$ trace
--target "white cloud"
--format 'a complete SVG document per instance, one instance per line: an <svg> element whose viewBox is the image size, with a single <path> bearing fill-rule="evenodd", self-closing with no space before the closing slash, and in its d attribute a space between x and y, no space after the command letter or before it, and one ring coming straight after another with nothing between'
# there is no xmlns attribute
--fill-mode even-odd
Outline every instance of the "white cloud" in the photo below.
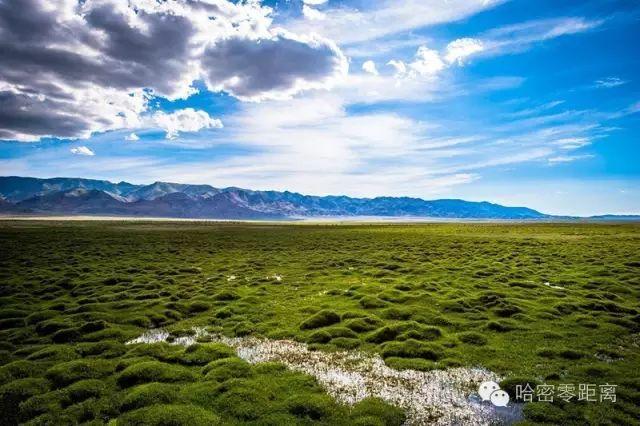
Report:
<svg viewBox="0 0 640 426"><path fill-rule="evenodd" d="M463 38L452 41L446 46L445 60L451 64L456 63L459 65L463 65L465 59L470 56L484 50L484 46L481 40L470 38Z"/></svg>
<svg viewBox="0 0 640 426"><path fill-rule="evenodd" d="M429 102L442 97L449 90L453 90L446 79L437 79L430 77L421 77L398 74L386 74L374 75L366 73L349 74L344 81L336 86L332 91L335 95L340 96L345 104L374 104L387 101L408 102L416 101Z"/></svg>
<svg viewBox="0 0 640 426"><path fill-rule="evenodd" d="M439 52L435 50L431 49L426 46L420 46L417 51L412 61L408 63L398 59L391 60L386 64L394 68L395 73L395 77L404 80L403 85L407 80L416 79L426 79L430 81L448 66L443 60Z"/></svg>
<svg viewBox="0 0 640 426"><path fill-rule="evenodd" d="M483 44L486 54L498 54L522 51L528 49L537 43L568 35L577 34L591 30L603 24L604 20L591 20L581 17L564 17L560 18L556 18L526 21L521 23L496 28L481 35L480 39Z"/></svg>
<svg viewBox="0 0 640 426"><path fill-rule="evenodd" d="M137 141L140 139L138 135L135 133L133 132L131 133L125 137L125 140L130 141Z"/></svg>
<svg viewBox="0 0 640 426"><path fill-rule="evenodd" d="M595 81L594 86L600 88L611 88L620 86L625 84L629 82L616 77L608 77L603 79L597 80Z"/></svg>
<svg viewBox="0 0 640 426"><path fill-rule="evenodd" d="M394 68L397 76L410 77L423 76L434 76L452 65L462 66L471 55L492 55L520 51L531 47L534 43L547 40L565 35L587 31L600 25L604 21L590 21L583 18L559 18L553 19L531 21L494 29L476 38L467 37L453 40L440 52L429 48L425 45L420 46L412 62L408 63L399 59L390 60L387 64ZM595 82L602 87L612 87L626 83L619 79L611 78Z"/></svg>
<svg viewBox="0 0 640 426"><path fill-rule="evenodd" d="M512 113L507 114L507 117L514 118L519 118L536 115L554 108L565 103L565 100L558 100L554 101L548 102L547 103L530 108L519 110Z"/></svg>
<svg viewBox="0 0 640 426"><path fill-rule="evenodd" d="M92 150L85 146L79 146L70 149L70 152L77 155L88 156L94 156L95 154Z"/></svg>
<svg viewBox="0 0 640 426"><path fill-rule="evenodd" d="M386 64L394 68L396 74L399 75L403 75L407 72L407 68L405 63L403 61L399 60L391 60Z"/></svg>
<svg viewBox="0 0 640 426"><path fill-rule="evenodd" d="M288 27L295 31L311 31L336 41L341 44L357 43L377 39L381 37L423 27L457 21L468 17L504 2L503 0L402 0L382 0L374 2L364 2L361 10L341 5L323 9L327 19L321 22L302 20L288 23Z"/></svg>
<svg viewBox="0 0 640 426"><path fill-rule="evenodd" d="M222 128L224 124L218 119L212 118L205 111L195 110L192 108L185 108L187 109L178 110L172 113L156 112L151 118L152 123L157 127L166 131L166 139L173 139L177 137L180 132L196 132L203 129L214 128Z"/></svg>
<svg viewBox="0 0 640 426"><path fill-rule="evenodd" d="M326 19L326 15L318 10L314 8L310 7L305 4L302 9L304 17L310 20L316 20L321 21Z"/></svg>
<svg viewBox="0 0 640 426"><path fill-rule="evenodd" d="M571 156L567 155L564 155L560 156L556 156L548 158L548 163L552 165L562 163L567 163L583 159L591 158L594 156L592 155L575 155Z"/></svg>
<svg viewBox="0 0 640 426"><path fill-rule="evenodd" d="M537 20L493 29L478 38L465 37L451 41L442 52L429 48L425 45L420 46L412 62L408 63L398 59L391 60L386 64L393 67L398 77L434 77L450 66L455 65L463 66L466 59L473 55L494 55L503 53L520 51L531 47L534 43L562 36L586 31L601 25L603 20L591 21L581 18L555 18L557 19ZM609 84L613 86L624 83L617 80L602 81L603 85Z"/></svg>
<svg viewBox="0 0 640 426"><path fill-rule="evenodd" d="M408 34L388 39L377 40L372 43L360 43L344 47L343 51L348 57L355 58L363 58L380 57L402 49L412 48L416 48L422 45L428 44L432 42L429 38L422 36L417 36L412 34Z"/></svg>
<svg viewBox="0 0 640 426"><path fill-rule="evenodd" d="M371 60L367 60L367 61L363 63L362 68L364 72L374 75L378 75L379 73L376 67L376 66L375 62Z"/></svg>
<svg viewBox="0 0 640 426"><path fill-rule="evenodd" d="M396 58L386 63L394 69L396 78L407 79L425 78L430 79L438 74L448 66L442 59L438 51L431 49L426 46L420 46L417 51L411 63L407 63Z"/></svg>
<svg viewBox="0 0 640 426"><path fill-rule="evenodd" d="M551 142L554 146L555 145L564 150L573 150L587 146L592 143L592 138L588 137L568 137L564 138L560 138Z"/></svg>
<svg viewBox="0 0 640 426"><path fill-rule="evenodd" d="M274 101L243 105L239 112L226 118L224 130L211 136L208 141L216 143L232 140L246 149L247 154L225 158L214 165L195 163L160 169L157 173L170 174L184 181L207 181L222 185L236 185L262 189L292 190L312 194L345 194L359 196L372 196L386 194L431 197L449 193L459 187L479 180L484 169L534 162L552 164L557 157L572 156L575 149L588 146L598 124L579 126L572 124L575 115L568 114L557 118L568 124L528 123L528 116L514 122L510 128L483 126L481 133L472 123L456 118L440 119L436 122L422 121L386 111L350 113L348 106L363 101L367 89L390 85L395 78L365 73L348 77L358 81L347 89L339 87L331 94L314 93L285 102ZM423 89L430 84L418 78L404 80L397 90L403 92L406 85ZM361 96L353 92L355 86L364 91Z"/></svg>
<svg viewBox="0 0 640 426"><path fill-rule="evenodd" d="M224 132L214 137L220 140L233 140L253 153L230 158L207 170L198 167L198 173L204 173L207 179L225 184L259 186L263 188L292 189L309 193L350 193L360 195L372 195L391 190L392 185L397 185L396 191L409 191L411 186L417 183L436 192L444 187L457 184L463 180L460 176L450 180L441 175L428 173L418 166L399 167L394 158L402 158L410 153L430 125L391 113L366 113L353 116L347 112L345 101L341 96L317 94L287 101L245 105L239 113L228 118ZM180 172L173 169L164 172L170 173L177 172L184 180L195 176L182 167Z"/></svg>
<svg viewBox="0 0 640 426"><path fill-rule="evenodd" d="M303 0L304 4L315 5L321 5L327 3L328 0Z"/></svg>
<svg viewBox="0 0 640 426"><path fill-rule="evenodd" d="M425 46L421 46L417 52L414 61L409 64L409 69L417 74L421 76L432 76L437 74L447 66L442 60L439 53L435 50L430 49Z"/></svg>

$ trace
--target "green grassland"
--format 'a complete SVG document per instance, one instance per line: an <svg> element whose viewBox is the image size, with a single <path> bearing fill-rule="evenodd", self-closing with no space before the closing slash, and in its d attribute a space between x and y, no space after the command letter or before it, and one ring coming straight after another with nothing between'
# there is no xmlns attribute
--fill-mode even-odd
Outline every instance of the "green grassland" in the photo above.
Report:
<svg viewBox="0 0 640 426"><path fill-rule="evenodd" d="M380 353L391 368L427 370L479 365L508 378L503 386L511 391L515 382L617 384L617 402L530 403L525 408L526 423L640 425L640 224L497 224L323 225L138 222L52 222L4 221L0 229L0 424L188 424L332 424L391 425L403 422L403 412L372 398L351 407L339 405L311 377L271 363L250 365L236 357L230 348L211 342L185 348L163 344L125 346L124 342L154 327L164 327L176 336L200 325L229 336L253 336L304 341L319 351L352 350Z"/></svg>

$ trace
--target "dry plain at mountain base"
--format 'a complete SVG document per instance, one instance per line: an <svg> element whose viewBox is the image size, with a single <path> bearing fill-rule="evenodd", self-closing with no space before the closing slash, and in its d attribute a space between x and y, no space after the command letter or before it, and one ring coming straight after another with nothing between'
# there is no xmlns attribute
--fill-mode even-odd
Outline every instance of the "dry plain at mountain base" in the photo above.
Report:
<svg viewBox="0 0 640 426"><path fill-rule="evenodd" d="M561 400L523 404L520 419L525 424L640 424L640 224L359 224L355 225L238 223L2 221L0 225L0 410L3 424L114 424L177 425L294 424L397 425L418 420L444 423L448 419L446 399L430 398L424 412L411 411L409 402L398 402L369 382L365 397L345 395L355 377L371 379L371 369L349 376L364 364L348 364L365 358L380 372L382 389L384 377L428 378L452 387L466 398L475 392L471 380L494 376L514 399L516 384L547 385L584 384L615 385L615 401ZM320 369L337 368L341 373L341 387ZM470 379L469 387L453 381ZM457 415L478 415L461 410Z"/></svg>

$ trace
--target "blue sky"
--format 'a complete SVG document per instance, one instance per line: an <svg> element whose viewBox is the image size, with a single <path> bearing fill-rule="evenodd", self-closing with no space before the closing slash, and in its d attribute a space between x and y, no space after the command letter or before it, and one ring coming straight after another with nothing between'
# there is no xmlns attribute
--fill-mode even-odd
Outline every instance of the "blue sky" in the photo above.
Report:
<svg viewBox="0 0 640 426"><path fill-rule="evenodd" d="M62 21L78 38L60 42L108 70L87 67L92 79L69 79L50 63L38 63L56 86L55 92L32 76L33 60L0 67L0 90L10 101L1 100L0 117L0 168L2 175L85 177L137 183L164 181L295 191L307 194L344 194L353 196L404 195L425 198L460 198L527 206L552 214L640 213L640 46L640 5L637 1L457 0L330 1L306 0L231 3L223 0L201 0L225 10L215 20L177 0L161 10L146 10L147 18L117 8L125 24L147 37L136 43L116 39L89 1L80 12L77 2L68 0ZM149 30L166 22L166 16L177 16L185 22L184 40L204 46L193 55L171 57L183 35ZM99 34L113 41L107 47L77 46L81 34ZM49 13L44 0L30 0L24 14ZM128 60L140 68L135 77L112 72ZM17 51L36 44L14 37ZM0 28L6 37L13 28Z"/></svg>

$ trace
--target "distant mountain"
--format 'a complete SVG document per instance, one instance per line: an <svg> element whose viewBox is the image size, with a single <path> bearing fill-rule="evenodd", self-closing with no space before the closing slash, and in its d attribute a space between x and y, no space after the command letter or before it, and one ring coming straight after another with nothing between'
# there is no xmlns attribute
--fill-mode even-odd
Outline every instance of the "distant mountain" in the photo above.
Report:
<svg viewBox="0 0 640 426"><path fill-rule="evenodd" d="M599 215L586 218L590 220L601 221L613 221L611 222L620 221L640 221L640 215L615 215L610 214L606 215Z"/></svg>
<svg viewBox="0 0 640 426"><path fill-rule="evenodd" d="M138 186L123 182L116 184L107 181L72 178L61 178L43 179L24 177L0 177L0 195L4 197L7 201L14 203L36 196L49 194L53 192L66 191L78 188L82 188L90 190L99 190L113 195L124 196L135 190Z"/></svg>
<svg viewBox="0 0 640 426"><path fill-rule="evenodd" d="M35 196L19 202L14 205L22 212L33 212L53 214L112 214L117 215L122 214L126 214L126 203L118 200L108 193L100 190L95 189L75 188L75 189L51 192Z"/></svg>
<svg viewBox="0 0 640 426"><path fill-rule="evenodd" d="M0 212L12 212L17 210L17 208L11 203L7 201L3 198L0 198Z"/></svg>
<svg viewBox="0 0 640 426"><path fill-rule="evenodd" d="M193 198L208 198L220 193L221 191L208 185L191 185L160 182L155 182L154 184L139 187L130 192L126 196L127 200L131 201L144 200L153 200L174 193L181 193Z"/></svg>
<svg viewBox="0 0 640 426"><path fill-rule="evenodd" d="M73 178L60 178L46 179L13 177L0 177L0 212L8 214L95 215L114 215L148 217L234 219L280 219L302 217L347 217L352 216L407 217L489 219L543 219L551 217L526 207L507 207L486 202L471 202L453 199L431 200L403 197L353 198L345 196L307 196L293 192L256 191L233 187L227 188L217 188L207 185L192 185L158 182L148 185L134 185L126 182L112 183L108 181Z"/></svg>

